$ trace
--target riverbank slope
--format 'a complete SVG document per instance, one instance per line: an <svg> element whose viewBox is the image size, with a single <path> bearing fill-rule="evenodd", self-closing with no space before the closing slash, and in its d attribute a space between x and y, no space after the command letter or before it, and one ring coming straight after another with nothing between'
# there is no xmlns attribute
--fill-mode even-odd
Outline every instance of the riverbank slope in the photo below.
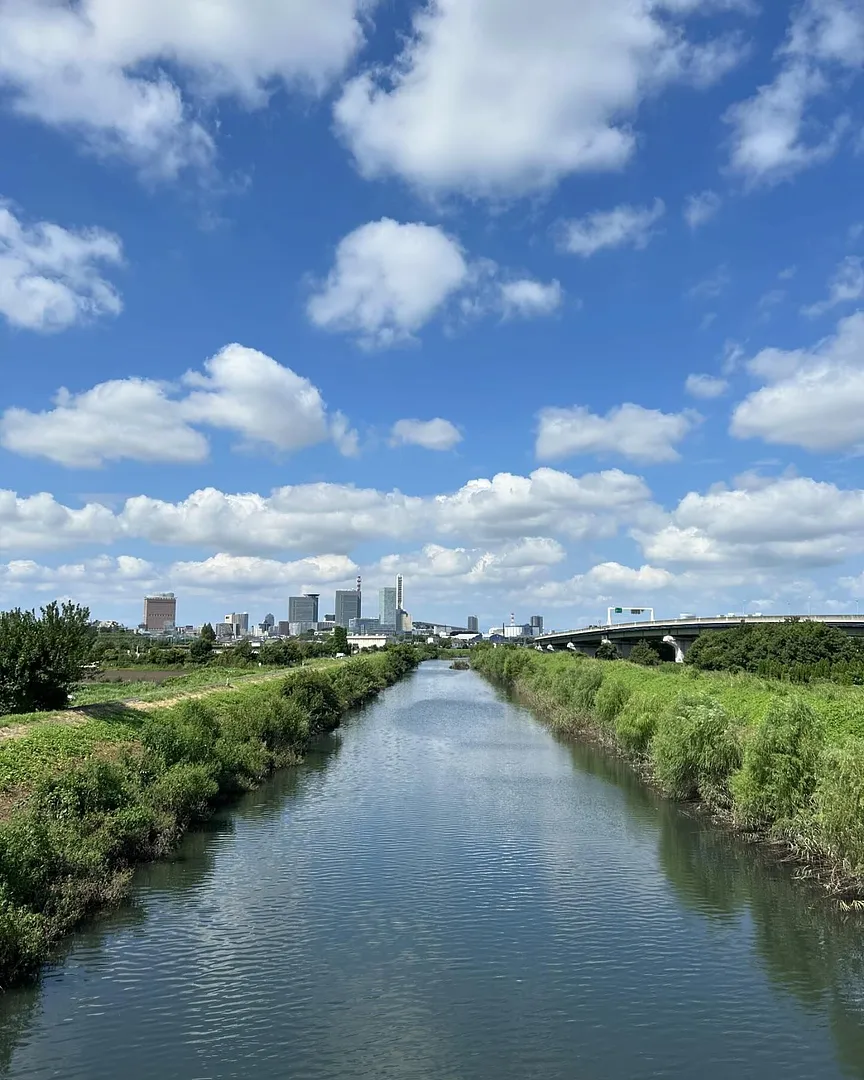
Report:
<svg viewBox="0 0 864 1080"><path fill-rule="evenodd" d="M187 699L145 710L118 705L104 716L85 716L78 722L37 723L0 745L0 987L6 987L37 972L61 937L94 912L123 898L135 864L167 854L190 824L206 816L217 803L257 786L273 769L297 762L314 738L338 725L345 712L369 699L417 666L419 655L408 647L337 663L321 669L298 669L279 679Z"/></svg>
<svg viewBox="0 0 864 1080"><path fill-rule="evenodd" d="M550 655L508 648L480 648L471 656L474 669L515 693L559 731L597 735L645 771L667 796L680 800L699 801L750 836L782 843L799 856L841 902L862 906L864 899L864 690L824 683L802 687L747 675L710 674L667 664L657 669L562 654Z"/></svg>

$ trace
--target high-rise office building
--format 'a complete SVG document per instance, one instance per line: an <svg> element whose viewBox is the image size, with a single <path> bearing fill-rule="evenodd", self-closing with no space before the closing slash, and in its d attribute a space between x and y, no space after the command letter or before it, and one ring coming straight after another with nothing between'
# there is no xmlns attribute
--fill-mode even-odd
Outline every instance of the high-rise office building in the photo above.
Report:
<svg viewBox="0 0 864 1080"><path fill-rule="evenodd" d="M479 620L477 616L472 615L467 618L467 629L469 633L479 633Z"/></svg>
<svg viewBox="0 0 864 1080"><path fill-rule="evenodd" d="M539 615L533 615L530 620L531 631L533 636L541 636L543 632L544 624L543 616Z"/></svg>
<svg viewBox="0 0 864 1080"><path fill-rule="evenodd" d="M397 589L393 587L386 587L379 590L379 619L382 629L387 629L395 632L397 628Z"/></svg>
<svg viewBox="0 0 864 1080"><path fill-rule="evenodd" d="M249 633L249 613L231 613L224 616L223 625L231 627L230 636L239 638Z"/></svg>
<svg viewBox="0 0 864 1080"><path fill-rule="evenodd" d="M144 604L144 628L149 631L160 631L174 628L176 624L176 598L174 593L163 593L145 597Z"/></svg>
<svg viewBox="0 0 864 1080"><path fill-rule="evenodd" d="M348 629L351 618L361 618L361 594L359 590L337 590L335 596L335 624Z"/></svg>
<svg viewBox="0 0 864 1080"><path fill-rule="evenodd" d="M261 627L267 630L272 630L275 626L276 622L275 617L272 613L265 614Z"/></svg>
<svg viewBox="0 0 864 1080"><path fill-rule="evenodd" d="M306 595L289 597L289 614L288 619L289 623L311 623L318 624L319 594L304 594Z"/></svg>

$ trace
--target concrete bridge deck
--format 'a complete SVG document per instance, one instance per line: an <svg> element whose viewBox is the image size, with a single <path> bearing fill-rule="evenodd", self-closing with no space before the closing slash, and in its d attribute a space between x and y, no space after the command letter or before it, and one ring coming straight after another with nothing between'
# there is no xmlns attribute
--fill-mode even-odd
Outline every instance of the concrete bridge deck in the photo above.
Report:
<svg viewBox="0 0 864 1080"><path fill-rule="evenodd" d="M615 644L623 656L627 656L632 646L641 640L663 641L674 649L676 660L682 663L688 648L702 632L728 629L742 624L757 625L787 622L790 618L823 623L840 628L854 636L864 636L864 616L854 615L728 615L702 618L694 617L602 625L543 635L535 641L544 649L550 646L555 650L571 648L593 656L602 642L609 641Z"/></svg>

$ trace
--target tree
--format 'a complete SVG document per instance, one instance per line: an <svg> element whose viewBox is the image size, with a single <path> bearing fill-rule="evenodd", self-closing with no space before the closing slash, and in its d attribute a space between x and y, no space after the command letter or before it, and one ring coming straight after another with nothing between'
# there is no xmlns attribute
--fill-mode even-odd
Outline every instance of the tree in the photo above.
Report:
<svg viewBox="0 0 864 1080"><path fill-rule="evenodd" d="M200 640L212 643L216 641L216 635L213 627L209 622L202 625L200 633Z"/></svg>
<svg viewBox="0 0 864 1080"><path fill-rule="evenodd" d="M657 666L660 662L660 657L658 653L647 640L642 639L632 647L628 658L631 662L643 666Z"/></svg>
<svg viewBox="0 0 864 1080"><path fill-rule="evenodd" d="M39 711L68 707L70 688L82 676L84 665L88 662L95 637L88 609L68 602L60 606L54 601L41 609L41 616L37 617L35 612L18 609L0 614L0 714Z"/></svg>
<svg viewBox="0 0 864 1080"><path fill-rule="evenodd" d="M213 646L212 641L205 637L202 629L202 635L196 640L191 643L189 650L189 657L192 662L202 664L210 660L213 654Z"/></svg>
<svg viewBox="0 0 864 1080"><path fill-rule="evenodd" d="M334 654L342 653L347 655L351 652L348 640L347 630L341 626L336 626L333 631L331 639L332 648Z"/></svg>
<svg viewBox="0 0 864 1080"><path fill-rule="evenodd" d="M615 644L608 640L602 642L595 654L595 658L599 660L604 660L611 661L620 659L620 654Z"/></svg>

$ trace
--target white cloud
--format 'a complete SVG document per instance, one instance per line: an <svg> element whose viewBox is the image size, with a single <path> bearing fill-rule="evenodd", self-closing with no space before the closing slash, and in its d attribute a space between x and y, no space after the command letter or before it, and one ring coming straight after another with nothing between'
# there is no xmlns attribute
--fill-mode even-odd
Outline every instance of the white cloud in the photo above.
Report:
<svg viewBox="0 0 864 1080"><path fill-rule="evenodd" d="M713 38L698 46L687 41L683 26L669 18L673 11L692 10L696 5L633 3L629 0L539 0L531 5L490 0L440 0L416 10L403 52L391 66L369 69L349 82L335 108L336 125L366 177L395 173L428 192L459 191L476 195L507 196L548 187L570 173L620 168L630 159L637 141L630 124L642 100L674 81L707 85L727 72L741 57L740 42L729 38Z"/></svg>
<svg viewBox="0 0 864 1080"><path fill-rule="evenodd" d="M219 587L227 585L233 587L285 586L302 582L313 584L342 581L355 575L358 569L357 564L344 555L320 555L289 562L250 556L238 556L221 553L201 561L174 562L167 575L171 581L178 584L202 587Z"/></svg>
<svg viewBox="0 0 864 1080"><path fill-rule="evenodd" d="M195 425L223 428L243 435L246 444L271 446L281 451L295 451L332 438L342 453L357 453L357 436L339 412L329 419L319 391L307 380L258 351L233 343L205 362L204 372L187 372L182 381L188 392L182 397L171 397L176 388L150 380L134 378L108 381L76 395L64 389L57 394L54 408L41 414L10 407L0 418L0 446L23 455L44 457L70 467L91 468L116 460L195 462L206 460L210 445Z"/></svg>
<svg viewBox="0 0 864 1080"><path fill-rule="evenodd" d="M394 424L391 434L391 444L395 446L406 445L413 445L436 451L448 451L462 441L462 435L453 423L445 419L436 418L428 421L413 419L401 419Z"/></svg>
<svg viewBox="0 0 864 1080"><path fill-rule="evenodd" d="M50 0L6 0L0 8L0 84L5 84L13 108L22 115L74 133L99 154L118 154L151 175L174 176L184 167L208 165L214 153L214 141L198 119L191 97L204 104L227 95L249 108L265 105L276 84L301 85L316 93L338 75L363 40L358 14L372 6L373 0L221 0L200 6L165 0L84 0L73 7ZM165 69L169 67L184 77L188 98Z"/></svg>
<svg viewBox="0 0 864 1080"><path fill-rule="evenodd" d="M812 351L765 349L747 364L750 372L767 380L770 384L750 394L734 411L730 431L737 438L759 437L771 443L801 446L814 452L847 449L859 451L864 447L864 314L859 313L841 321L835 334L821 342Z"/></svg>
<svg viewBox="0 0 864 1080"><path fill-rule="evenodd" d="M0 200L0 314L14 327L45 332L61 330L94 317L119 314L123 304L113 286L101 276L101 264L116 265L122 263L122 244L117 236L99 229L68 230L56 224L41 222L28 226L18 219L8 203Z"/></svg>
<svg viewBox="0 0 864 1080"><path fill-rule="evenodd" d="M839 72L860 69L864 63L864 14L857 0L806 0L793 10L786 42L779 52L780 68L773 82L760 87L755 96L732 107L725 116L733 130L731 156L731 167L752 182L775 182L830 158L838 149L848 118L841 113L828 125L818 125L808 112L815 98L831 95Z"/></svg>
<svg viewBox="0 0 864 1080"><path fill-rule="evenodd" d="M680 456L675 447L689 432L698 421L698 415L691 412L667 414L628 403L610 410L604 418L591 413L586 407L576 406L570 409L548 408L541 411L536 446L537 457L544 461L582 454L613 454L648 463L677 461Z"/></svg>
<svg viewBox="0 0 864 1080"><path fill-rule="evenodd" d="M505 316L519 316L526 317L550 315L559 308L563 300L564 293L559 281L555 280L547 284L534 280L524 278L501 284L501 293Z"/></svg>
<svg viewBox="0 0 864 1080"><path fill-rule="evenodd" d="M592 213L580 219L575 219L562 223L560 234L560 246L566 252L588 258L606 248L632 247L638 250L645 249L654 234L654 226L665 213L665 206L662 200L656 199L652 207L640 207L629 205L621 205L610 211Z"/></svg>
<svg viewBox="0 0 864 1080"><path fill-rule="evenodd" d="M864 262L861 258L849 256L842 261L829 284L829 297L825 300L802 308L802 314L811 317L818 317L840 305L860 300L864 295Z"/></svg>
<svg viewBox="0 0 864 1080"><path fill-rule="evenodd" d="M684 212L684 217L689 227L695 230L716 216L722 204L722 199L715 191L707 190L700 193L688 196L685 203Z"/></svg>
<svg viewBox="0 0 864 1080"><path fill-rule="evenodd" d="M460 243L437 226L420 223L402 223L386 218L361 226L339 241L333 268L309 301L306 310L313 324L328 330L356 334L362 347L387 347L411 340L421 328L444 309L450 300L459 297L458 310L467 317L499 313L503 316L539 317L552 314L563 301L563 291L557 279L547 284L528 278L502 280L502 270L492 259L469 260Z"/></svg>
<svg viewBox="0 0 864 1080"><path fill-rule="evenodd" d="M634 532L651 562L713 568L761 568L773 573L779 566L828 566L864 551L864 491L839 489L835 485L807 478L789 477L731 490L717 489L706 494L690 493L679 504L666 523L656 530Z"/></svg>
<svg viewBox="0 0 864 1080"><path fill-rule="evenodd" d="M731 282L726 265L720 265L712 274L698 282L687 291L687 297L691 299L713 299L721 295Z"/></svg>
<svg viewBox="0 0 864 1080"><path fill-rule="evenodd" d="M617 470L578 476L543 467L525 477L501 472L490 479L473 479L454 492L423 497L333 483L313 483L279 488L267 495L255 493L226 493L213 488L198 490L177 503L142 495L129 498L117 513L94 501L77 511L57 503L49 494L17 499L15 492L0 492L0 548L32 550L124 540L143 540L157 545L203 547L233 555L263 555L287 551L325 551L345 555L364 542L377 539L465 538L474 543L498 543L529 535L559 534L578 539L613 537L623 523L655 521L657 513L643 479Z"/></svg>
<svg viewBox="0 0 864 1080"><path fill-rule="evenodd" d="M723 396L729 390L729 382L725 379L704 374L692 374L687 377L685 384L685 391L694 398L709 400Z"/></svg>
<svg viewBox="0 0 864 1080"><path fill-rule="evenodd" d="M318 327L358 334L362 343L373 346L384 346L410 339L468 279L469 269L460 244L438 227L419 223L404 224L385 218L364 225L345 237L338 245L335 264L326 281L308 303L308 315Z"/></svg>
<svg viewBox="0 0 864 1080"><path fill-rule="evenodd" d="M0 490L0 549L30 551L68 548L81 543L110 543L122 534L122 526L110 509L98 503L90 503L79 509L70 508L57 502L52 495L44 492L27 497L18 497L14 491Z"/></svg>
<svg viewBox="0 0 864 1080"><path fill-rule="evenodd" d="M77 396L62 388L54 399L54 409L36 414L20 408L8 408L0 419L0 444L6 449L29 457L44 457L69 467L94 468L110 461L126 459L155 462L196 462L206 460L209 450L207 438L186 424L180 404L169 399L163 386L151 380L129 378L104 382Z"/></svg>
<svg viewBox="0 0 864 1080"><path fill-rule="evenodd" d="M423 582L484 588L492 584L512 585L544 574L551 567L564 561L567 553L560 543L553 539L541 537L525 537L491 551L477 548L450 548L437 544L427 544L418 552L389 555L382 558L372 572L386 579L400 573L422 588Z"/></svg>

